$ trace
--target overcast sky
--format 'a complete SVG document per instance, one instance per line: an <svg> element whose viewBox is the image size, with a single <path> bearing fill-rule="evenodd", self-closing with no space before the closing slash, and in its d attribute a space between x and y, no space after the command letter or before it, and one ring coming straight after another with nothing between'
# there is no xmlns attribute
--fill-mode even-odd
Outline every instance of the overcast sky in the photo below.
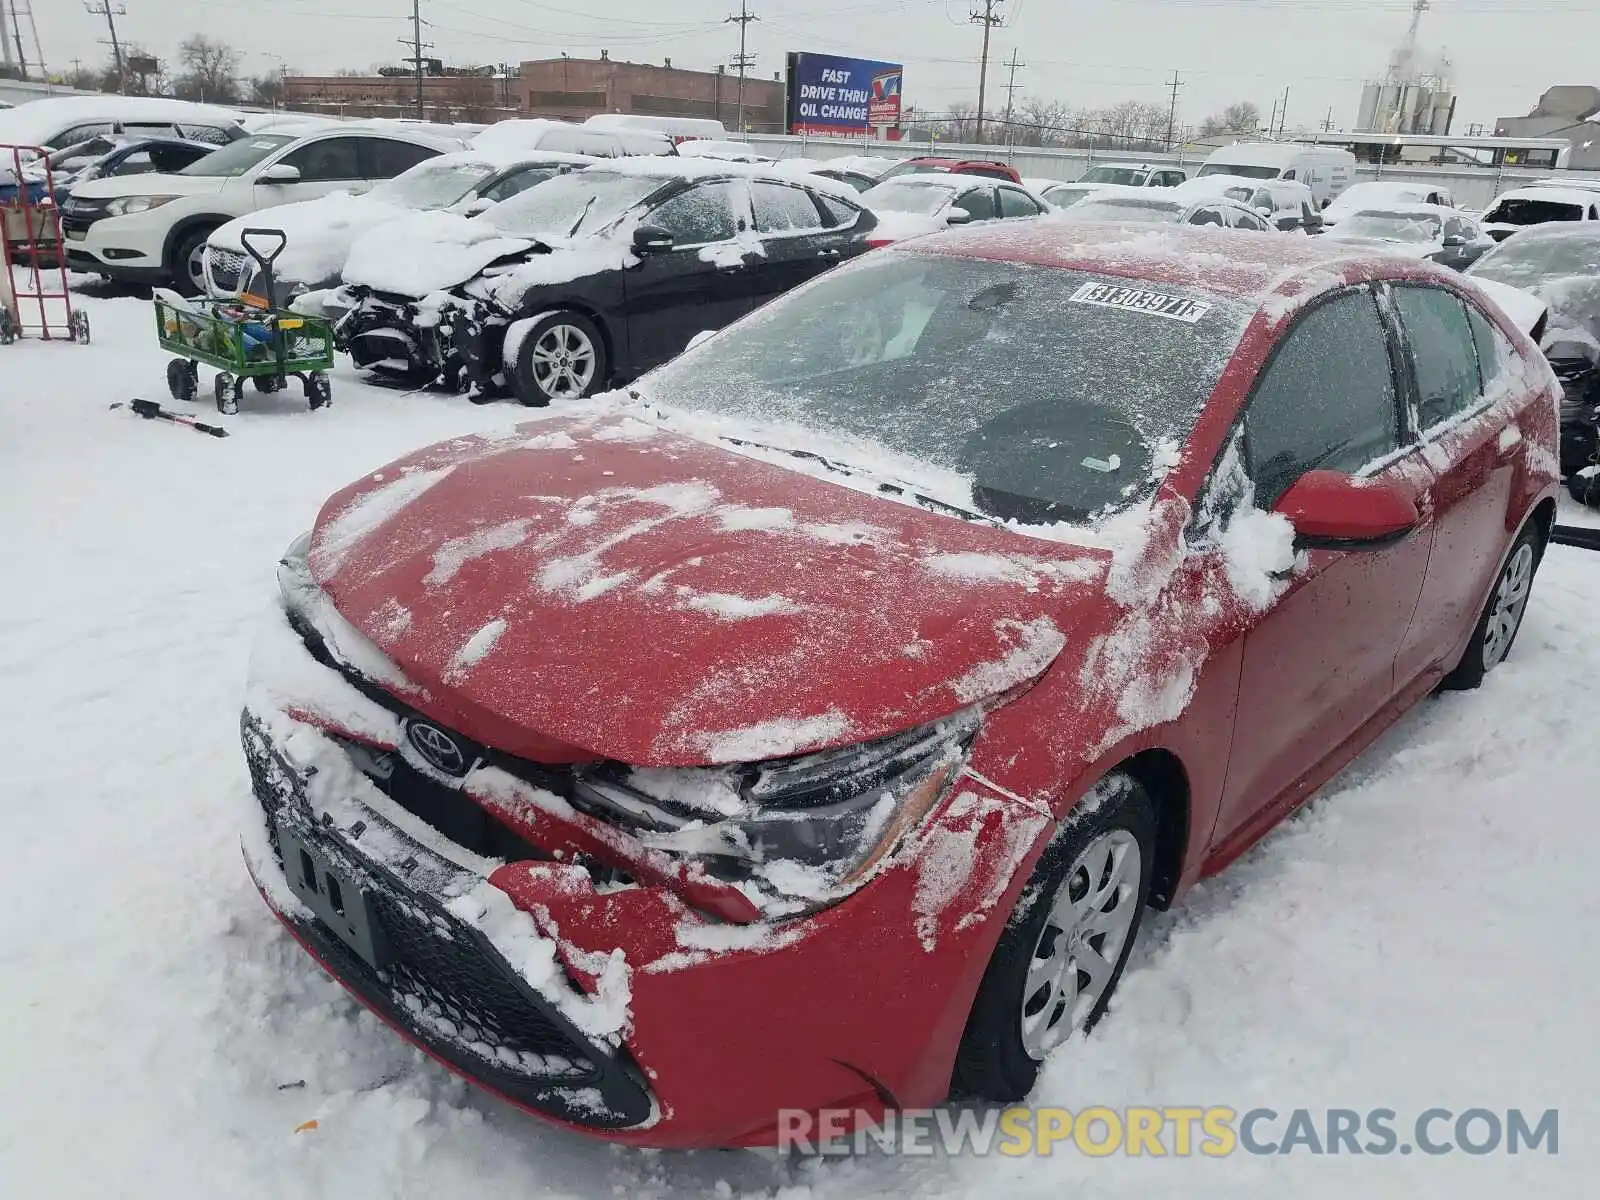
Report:
<svg viewBox="0 0 1600 1200"><path fill-rule="evenodd" d="M989 81L991 109L1003 107L1010 54L1020 51L1019 93L1090 107L1129 98L1165 103L1173 70L1181 74L1180 123L1194 123L1233 100L1253 100L1266 114L1288 86L1289 123L1321 124L1331 107L1336 128L1353 124L1363 81L1379 75L1409 21L1411 0L1007 0L996 5L1007 23L994 33ZM737 26L723 22L738 0L476 0L421 0L426 37L448 63L465 64L611 52L611 57L709 69L737 52ZM1555 83L1600 83L1600 9L1582 0L1435 0L1422 20L1422 49L1449 57L1460 98L1455 131L1529 110L1543 88ZM749 0L760 21L749 26L758 72L781 72L787 50L809 50L905 63L905 99L926 111L977 101L980 28L968 22L973 0ZM275 71L280 60L307 74L394 61L406 52L395 41L410 34L409 0L123 0L128 12L117 20L120 37L167 59L191 31L227 40L245 51L244 73ZM107 57L105 22L70 0L32 0L45 55L52 68L68 69L73 58L95 63Z"/></svg>

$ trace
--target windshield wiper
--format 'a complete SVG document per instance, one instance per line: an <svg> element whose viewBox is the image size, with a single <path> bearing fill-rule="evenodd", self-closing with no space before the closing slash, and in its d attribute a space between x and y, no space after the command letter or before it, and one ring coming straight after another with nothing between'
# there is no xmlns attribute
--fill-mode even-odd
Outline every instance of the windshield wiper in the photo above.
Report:
<svg viewBox="0 0 1600 1200"><path fill-rule="evenodd" d="M566 236L570 238L576 234L577 230L586 218L598 198L592 194L587 200L579 216L567 232Z"/></svg>
<svg viewBox="0 0 1600 1200"><path fill-rule="evenodd" d="M740 447L765 450L816 463L833 472L848 477L868 479L875 483L878 492L908 500L923 508L959 518L989 525L1001 524L992 517L927 495L903 482L856 465L829 458L816 452L792 447L773 445L726 435L718 435L721 440Z"/></svg>

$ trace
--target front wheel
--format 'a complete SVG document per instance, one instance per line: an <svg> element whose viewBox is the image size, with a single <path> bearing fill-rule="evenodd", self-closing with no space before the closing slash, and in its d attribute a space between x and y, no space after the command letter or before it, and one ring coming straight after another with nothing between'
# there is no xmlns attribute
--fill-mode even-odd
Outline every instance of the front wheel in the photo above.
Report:
<svg viewBox="0 0 1600 1200"><path fill-rule="evenodd" d="M1032 1089L1044 1058L1075 1032L1091 1030L1105 1013L1137 937L1149 892L1156 832L1156 807L1143 786L1129 774L1118 771L1106 777L1062 824L1041 857L984 973L956 1058L951 1090L957 1095L1000 1102L1020 1101Z"/></svg>
<svg viewBox="0 0 1600 1200"><path fill-rule="evenodd" d="M230 415L238 413L244 386L243 379L236 379L228 372L220 372L214 377L213 393L216 407L219 413Z"/></svg>
<svg viewBox="0 0 1600 1200"><path fill-rule="evenodd" d="M1439 685L1441 690L1473 690L1482 683L1487 674L1507 658L1521 625L1532 584L1543 551L1544 539L1535 521L1529 521L1519 535L1506 559L1494 588L1491 592L1461 661Z"/></svg>
<svg viewBox="0 0 1600 1200"><path fill-rule="evenodd" d="M204 255L207 240L212 229L200 229L185 236L177 245L169 268L174 288L181 296L190 297L203 295L206 289Z"/></svg>
<svg viewBox="0 0 1600 1200"><path fill-rule="evenodd" d="M507 330L508 339L514 339L514 354L507 354L513 392L524 405L545 407L554 399L580 399L599 389L607 379L608 365L604 341L595 325L587 317L572 311L555 311L531 319L531 325L515 321Z"/></svg>

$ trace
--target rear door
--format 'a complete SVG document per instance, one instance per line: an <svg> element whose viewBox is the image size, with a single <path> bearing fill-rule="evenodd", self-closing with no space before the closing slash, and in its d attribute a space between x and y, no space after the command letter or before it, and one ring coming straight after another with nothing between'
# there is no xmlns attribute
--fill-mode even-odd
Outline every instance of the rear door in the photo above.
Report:
<svg viewBox="0 0 1600 1200"><path fill-rule="evenodd" d="M1395 661L1423 588L1434 534L1426 520L1400 540L1379 547L1305 549L1286 591L1245 636L1233 748L1216 833L1219 840L1250 837L1303 797L1306 777L1383 708L1395 693ZM1371 288L1362 287L1339 292L1303 313L1273 352L1244 409L1239 448L1256 507L1269 511L1291 484L1312 469L1326 469L1395 483L1422 502L1429 478L1415 469L1416 444L1406 416L1395 348Z"/></svg>
<svg viewBox="0 0 1600 1200"><path fill-rule="evenodd" d="M798 185L756 179L749 184L755 229L765 253L750 266L758 281L750 296L752 307L783 293L822 272L842 258L837 239L826 232L829 219L810 192Z"/></svg>
<svg viewBox="0 0 1600 1200"><path fill-rule="evenodd" d="M1505 406L1492 405L1495 393L1510 383L1498 377L1515 366L1514 350L1488 319L1454 292L1438 286L1399 284L1392 286L1393 309L1402 334L1424 456L1430 471L1431 505L1437 529L1435 548L1415 623L1396 666L1404 683L1431 667L1448 668L1475 624L1518 515L1510 511L1514 468L1522 446Z"/></svg>
<svg viewBox="0 0 1600 1200"><path fill-rule="evenodd" d="M391 179L421 162L436 156L439 152L433 148L395 139L375 137L360 138L361 166L364 179L370 184Z"/></svg>
<svg viewBox="0 0 1600 1200"><path fill-rule="evenodd" d="M1020 189L1012 186L1000 185L997 194L1000 219L1016 219L1040 216L1045 210L1026 193Z"/></svg>

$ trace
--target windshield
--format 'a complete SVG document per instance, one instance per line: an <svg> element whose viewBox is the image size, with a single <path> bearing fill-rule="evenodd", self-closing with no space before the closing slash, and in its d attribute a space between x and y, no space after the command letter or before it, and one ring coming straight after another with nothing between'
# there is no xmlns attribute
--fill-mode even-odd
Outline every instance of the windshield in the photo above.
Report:
<svg viewBox="0 0 1600 1200"><path fill-rule="evenodd" d="M934 182L892 181L877 184L862 194L862 202L875 210L933 215L950 203L956 193L956 189Z"/></svg>
<svg viewBox="0 0 1600 1200"><path fill-rule="evenodd" d="M1254 309L1186 286L1151 285L1058 268L889 250L860 260L788 295L652 374L641 385L647 401L697 415L702 429L834 463L835 468L872 477L888 463L908 464L913 478L948 481L947 502L989 517L1035 525L1092 519L1150 495L1189 433Z"/></svg>
<svg viewBox="0 0 1600 1200"><path fill-rule="evenodd" d="M383 202L419 210L439 209L454 204L470 192L477 184L495 173L496 167L484 161L441 163L430 159L371 189L368 196Z"/></svg>
<svg viewBox="0 0 1600 1200"><path fill-rule="evenodd" d="M1063 185L1046 189L1042 194L1045 199L1055 206L1063 208L1075 205L1091 196L1097 189L1091 186Z"/></svg>
<svg viewBox="0 0 1600 1200"><path fill-rule="evenodd" d="M907 161L889 169L879 176L880 182L886 180L913 174L937 174L950 173L950 167L946 165L933 164L922 162Z"/></svg>
<svg viewBox="0 0 1600 1200"><path fill-rule="evenodd" d="M1550 222L1581 221L1583 216L1583 209L1581 205L1530 198L1505 198L1493 205L1484 215L1483 220L1487 222L1525 226Z"/></svg>
<svg viewBox="0 0 1600 1200"><path fill-rule="evenodd" d="M1364 211L1350 215L1341 221L1336 232L1338 236L1350 236L1409 243L1432 242L1441 236L1441 219L1432 214L1410 214L1374 211Z"/></svg>
<svg viewBox="0 0 1600 1200"><path fill-rule="evenodd" d="M1198 176L1225 174L1254 179L1276 179L1280 174L1281 168L1270 166L1236 163L1209 163L1199 169Z"/></svg>
<svg viewBox="0 0 1600 1200"><path fill-rule="evenodd" d="M1138 168L1103 166L1087 170L1080 178L1080 182L1115 184L1121 185L1140 186L1144 184L1150 173L1146 170Z"/></svg>
<svg viewBox="0 0 1600 1200"><path fill-rule="evenodd" d="M498 230L520 237L538 237L551 234L562 235L599 231L670 181L659 177L616 173L591 169L553 178L505 201L477 219Z"/></svg>
<svg viewBox="0 0 1600 1200"><path fill-rule="evenodd" d="M267 134L252 136L238 140L199 159L180 170L178 174L189 176L218 177L239 177L275 151L295 140L292 136Z"/></svg>
<svg viewBox="0 0 1600 1200"><path fill-rule="evenodd" d="M1520 287L1534 285L1546 279L1579 277L1600 277L1600 235L1583 231L1562 229L1548 232L1532 231L1515 234L1486 254L1470 268L1468 274Z"/></svg>
<svg viewBox="0 0 1600 1200"><path fill-rule="evenodd" d="M1176 222L1185 208L1181 203L1138 197L1093 197L1072 206L1062 218L1070 216L1073 220L1147 224Z"/></svg>

